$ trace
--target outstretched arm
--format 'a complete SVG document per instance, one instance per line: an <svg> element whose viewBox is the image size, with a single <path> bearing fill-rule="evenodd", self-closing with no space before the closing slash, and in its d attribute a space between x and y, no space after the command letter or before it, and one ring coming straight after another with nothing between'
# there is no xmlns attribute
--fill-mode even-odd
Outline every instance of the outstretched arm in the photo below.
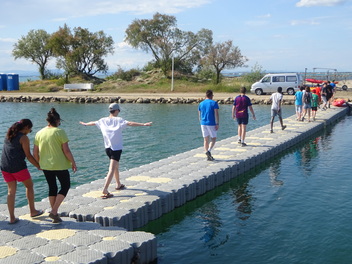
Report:
<svg viewBox="0 0 352 264"><path fill-rule="evenodd" d="M96 121L91 121L87 123L81 121L79 122L81 125L88 126L95 126Z"/></svg>
<svg viewBox="0 0 352 264"><path fill-rule="evenodd" d="M152 124L152 122L144 123L139 123L135 122L127 121L127 125L130 126L151 126Z"/></svg>

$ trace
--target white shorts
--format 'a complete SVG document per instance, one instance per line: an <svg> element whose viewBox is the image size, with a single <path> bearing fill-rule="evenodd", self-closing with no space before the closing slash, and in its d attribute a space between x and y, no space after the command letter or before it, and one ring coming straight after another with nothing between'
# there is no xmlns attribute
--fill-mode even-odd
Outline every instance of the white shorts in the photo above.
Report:
<svg viewBox="0 0 352 264"><path fill-rule="evenodd" d="M217 137L217 133L216 126L201 125L201 128L203 137L207 137L210 136L211 138L215 138Z"/></svg>

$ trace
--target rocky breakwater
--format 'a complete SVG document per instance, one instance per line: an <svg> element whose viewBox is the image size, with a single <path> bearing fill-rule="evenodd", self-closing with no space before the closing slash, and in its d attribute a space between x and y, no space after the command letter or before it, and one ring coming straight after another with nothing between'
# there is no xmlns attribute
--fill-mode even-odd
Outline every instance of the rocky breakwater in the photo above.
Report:
<svg viewBox="0 0 352 264"><path fill-rule="evenodd" d="M160 104L197 104L201 102L205 98L171 98L173 97L166 98L162 97L158 98L138 97L136 94L136 98L125 98L118 96L54 96L50 95L46 96L37 96L33 95L29 96L19 95L2 95L0 98L0 102L18 102L20 103L25 102L48 103L52 102L67 103L111 103L115 102L120 103L127 103ZM252 104L271 104L270 100L266 97L262 99L257 97L258 98L252 98L249 96L251 98ZM229 96L228 98L217 100L218 104L233 104L233 98ZM294 104L294 100L293 99L284 99L283 104L289 105Z"/></svg>

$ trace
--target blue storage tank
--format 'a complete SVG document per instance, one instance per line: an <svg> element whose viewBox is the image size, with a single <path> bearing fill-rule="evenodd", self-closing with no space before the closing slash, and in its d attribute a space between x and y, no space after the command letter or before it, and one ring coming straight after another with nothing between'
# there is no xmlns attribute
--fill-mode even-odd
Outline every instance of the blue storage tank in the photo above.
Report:
<svg viewBox="0 0 352 264"><path fill-rule="evenodd" d="M0 74L0 91L5 90L7 90L7 74L1 73Z"/></svg>
<svg viewBox="0 0 352 264"><path fill-rule="evenodd" d="M18 74L10 73L11 74L7 74L7 89L8 91L19 90L19 76Z"/></svg>

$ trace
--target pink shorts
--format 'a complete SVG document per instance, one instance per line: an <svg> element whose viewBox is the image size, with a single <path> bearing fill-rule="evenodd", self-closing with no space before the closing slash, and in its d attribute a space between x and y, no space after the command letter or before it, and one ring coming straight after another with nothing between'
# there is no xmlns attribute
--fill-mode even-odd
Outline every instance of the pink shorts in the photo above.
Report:
<svg viewBox="0 0 352 264"><path fill-rule="evenodd" d="M24 169L20 171L15 173L11 173L3 171L2 170L2 174L4 178L5 182L10 182L15 181L22 182L31 178L30 174L28 170L29 169Z"/></svg>

